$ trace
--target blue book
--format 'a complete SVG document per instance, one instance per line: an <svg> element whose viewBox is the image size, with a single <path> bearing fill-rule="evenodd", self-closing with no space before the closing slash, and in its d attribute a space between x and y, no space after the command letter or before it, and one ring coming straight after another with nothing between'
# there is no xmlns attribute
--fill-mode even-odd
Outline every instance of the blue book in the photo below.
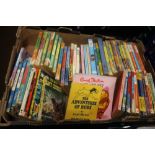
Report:
<svg viewBox="0 0 155 155"><path fill-rule="evenodd" d="M129 85L133 83L130 83L131 74L132 73L128 72L128 84L127 91L128 89L127 93L127 97L126 110L128 112L130 112L131 106L131 96L129 90L130 88L128 87L133 87Z"/></svg>
<svg viewBox="0 0 155 155"><path fill-rule="evenodd" d="M15 90L15 94L13 100L12 107L15 106L17 97L18 95L19 90L23 76L24 75L24 71L26 67L28 60L29 59L27 59L23 61L22 66L22 67L19 77L16 89Z"/></svg>
<svg viewBox="0 0 155 155"><path fill-rule="evenodd" d="M16 74L13 85L11 91L9 98L9 100L7 106L7 112L10 112L11 107L13 102L15 91L19 77L21 71L22 65L22 63L19 63L19 64Z"/></svg>
<svg viewBox="0 0 155 155"><path fill-rule="evenodd" d="M68 85L69 77L69 72L70 58L70 47L68 47L67 52L66 65L65 79L65 85Z"/></svg>
<svg viewBox="0 0 155 155"><path fill-rule="evenodd" d="M89 47L90 57L91 69L91 73L97 75L97 68L96 64L95 53L93 44L93 40L92 39L88 39L88 43Z"/></svg>
<svg viewBox="0 0 155 155"><path fill-rule="evenodd" d="M139 71L141 71L141 69L137 59L135 53L133 49L132 54L133 52L133 56L135 60L138 70Z"/></svg>
<svg viewBox="0 0 155 155"><path fill-rule="evenodd" d="M100 52L102 63L103 70L104 74L108 74L109 72L108 73L108 68L106 60L103 49L104 44L103 46L103 42L102 38L98 38L98 41Z"/></svg>
<svg viewBox="0 0 155 155"><path fill-rule="evenodd" d="M96 46L94 44L94 47L95 59L97 70L97 75L100 75L99 66L99 62L97 54Z"/></svg>
<svg viewBox="0 0 155 155"><path fill-rule="evenodd" d="M89 74L88 68L88 64L87 53L87 45L84 45L84 56L85 70L85 74L89 75L87 74Z"/></svg>

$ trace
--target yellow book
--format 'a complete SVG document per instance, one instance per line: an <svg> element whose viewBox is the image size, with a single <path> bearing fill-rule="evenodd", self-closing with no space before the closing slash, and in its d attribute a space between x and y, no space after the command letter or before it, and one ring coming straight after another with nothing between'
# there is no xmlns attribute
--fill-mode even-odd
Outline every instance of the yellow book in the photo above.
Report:
<svg viewBox="0 0 155 155"><path fill-rule="evenodd" d="M103 89L102 86L86 84L75 83L73 82L71 86L70 93L67 106L65 117L65 120L96 120L97 116L97 114L99 103L101 97L102 89Z"/></svg>

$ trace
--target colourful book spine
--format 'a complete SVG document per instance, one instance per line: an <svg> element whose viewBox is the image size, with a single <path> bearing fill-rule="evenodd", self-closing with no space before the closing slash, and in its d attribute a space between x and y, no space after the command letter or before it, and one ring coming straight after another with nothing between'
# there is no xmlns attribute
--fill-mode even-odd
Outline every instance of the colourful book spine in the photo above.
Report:
<svg viewBox="0 0 155 155"><path fill-rule="evenodd" d="M34 49L31 61L31 64L35 64L35 63L37 60L38 51L40 46L41 41L43 34L43 32L39 32L38 36Z"/></svg>
<svg viewBox="0 0 155 155"><path fill-rule="evenodd" d="M26 60L24 60L21 71L19 77L18 82L16 88L14 97L12 105L12 107L14 107L16 103L17 98L19 91L19 90L21 83L24 73L28 60L27 58Z"/></svg>
<svg viewBox="0 0 155 155"><path fill-rule="evenodd" d="M144 65L140 56L139 52L135 43L132 43L132 46L135 52L137 58L140 65L141 70L144 72L146 72L145 69Z"/></svg>
<svg viewBox="0 0 155 155"><path fill-rule="evenodd" d="M110 61L107 49L105 44L104 42L104 47L103 47L106 61L107 62L108 74L109 75L113 75L112 70L111 66L112 67L110 64Z"/></svg>
<svg viewBox="0 0 155 155"><path fill-rule="evenodd" d="M44 49L47 37L47 32L45 32L44 31L43 36L41 40L41 43L39 49L37 57L37 60L35 61L35 65L40 65L43 51Z"/></svg>
<svg viewBox="0 0 155 155"><path fill-rule="evenodd" d="M55 55L53 69L53 73L56 73L56 71L58 60L60 50L61 46L62 39L63 38L59 37L57 48Z"/></svg>
<svg viewBox="0 0 155 155"><path fill-rule="evenodd" d="M25 50L24 48L21 48L20 53L19 51L18 57L15 64L11 77L9 81L9 84L12 88L14 81L14 80L16 76L16 74L19 64L22 60L22 56Z"/></svg>
<svg viewBox="0 0 155 155"><path fill-rule="evenodd" d="M65 70L66 66L65 68L66 64L67 52L67 46L65 46L64 51L64 53L62 63L61 76L61 85L64 86L65 78Z"/></svg>
<svg viewBox="0 0 155 155"><path fill-rule="evenodd" d="M29 116L28 115L30 109L33 96L36 84L39 71L39 70L37 67L32 81L32 82L29 94L28 99L26 105L25 112L25 116Z"/></svg>
<svg viewBox="0 0 155 155"><path fill-rule="evenodd" d="M94 47L95 59L97 70L97 75L100 75L99 65L99 61L97 55L96 45L94 43Z"/></svg>
<svg viewBox="0 0 155 155"><path fill-rule="evenodd" d="M89 46L87 44L86 47L87 56L88 64L88 74L91 75L91 66L90 57Z"/></svg>
<svg viewBox="0 0 155 155"><path fill-rule="evenodd" d="M29 75L28 82L26 87L26 91L25 91L23 99L19 113L20 116L25 116L25 109L28 97L30 89L34 74L36 70L35 68L32 68L30 72L30 77Z"/></svg>
<svg viewBox="0 0 155 155"><path fill-rule="evenodd" d="M95 42L97 55L99 66L100 75L104 75L103 74L102 62L99 48L98 43L96 43Z"/></svg>
<svg viewBox="0 0 155 155"><path fill-rule="evenodd" d="M81 55L81 62L82 70L82 74L85 74L85 70L84 57L84 45L81 45L81 51L80 49Z"/></svg>
<svg viewBox="0 0 155 155"><path fill-rule="evenodd" d="M67 86L68 86L69 76L69 69L70 55L70 47L68 47L67 52L66 65L65 79L64 80L65 82L63 83Z"/></svg>
<svg viewBox="0 0 155 155"><path fill-rule="evenodd" d="M131 109L132 113L136 113L136 108L135 97L135 93L134 80L134 72L131 72L132 82L132 86L131 99Z"/></svg>
<svg viewBox="0 0 155 155"><path fill-rule="evenodd" d="M35 97L37 92L37 86L38 86L39 80L41 75L41 70L38 71L38 74L36 79L36 85L35 85L35 89L34 89L33 97L32 97L31 104L29 108L29 114L28 115L29 118L32 118L33 108L34 108L34 104L35 104ZM28 108L28 107L27 107ZM27 110L28 110L28 109Z"/></svg>
<svg viewBox="0 0 155 155"><path fill-rule="evenodd" d="M138 91L137 79L135 71L134 73L134 89L135 91L134 95L136 108L136 113L137 113L141 112L139 110L139 105L138 98L139 100Z"/></svg>
<svg viewBox="0 0 155 155"><path fill-rule="evenodd" d="M153 102L152 102L154 110L155 112L155 88L152 75L151 73L147 73L147 74L149 85L151 89L152 98Z"/></svg>
<svg viewBox="0 0 155 155"><path fill-rule="evenodd" d="M84 57L85 69L85 74L88 74L88 65L87 52L87 45L84 45Z"/></svg>
<svg viewBox="0 0 155 155"><path fill-rule="evenodd" d="M70 57L70 61L69 74L69 81L72 81L73 77L73 62L74 48L74 44L71 44Z"/></svg>
<svg viewBox="0 0 155 155"><path fill-rule="evenodd" d="M128 74L126 71L125 82L123 94L122 105L121 109L124 113L126 110L127 99L127 95L128 81Z"/></svg>
<svg viewBox="0 0 155 155"><path fill-rule="evenodd" d="M109 70L108 72L107 62L104 54L103 48L104 44L103 46L103 42L102 38L98 38L98 43L100 51L101 58L102 62L102 66L104 73L104 74L108 74Z"/></svg>
<svg viewBox="0 0 155 155"><path fill-rule="evenodd" d="M53 68L53 65L56 51L59 37L60 36L56 34L53 47L50 60L50 66L48 67Z"/></svg>
<svg viewBox="0 0 155 155"><path fill-rule="evenodd" d="M22 63L20 63L17 70L16 76L14 81L13 86L11 90L10 96L8 101L7 110L5 111L9 112L10 112L10 110L12 105L15 92L15 91L19 77L21 71L22 65Z"/></svg>
<svg viewBox="0 0 155 155"><path fill-rule="evenodd" d="M134 50L131 43L130 45L129 43L129 46L134 58L138 71L141 72L141 69L137 58Z"/></svg>
<svg viewBox="0 0 155 155"><path fill-rule="evenodd" d="M95 58L95 54L94 49L93 40L92 39L88 39L88 43L90 56L91 72L91 74L97 75L97 68Z"/></svg>
<svg viewBox="0 0 155 155"><path fill-rule="evenodd" d="M74 50L73 59L73 77L75 73L76 75L76 66L77 60L77 56L76 52L77 46L75 43L73 46Z"/></svg>
<svg viewBox="0 0 155 155"><path fill-rule="evenodd" d="M61 46L58 62L57 69L55 78L56 80L60 80L61 74L61 70L63 57L64 51L64 46L65 46L63 42L62 41Z"/></svg>
<svg viewBox="0 0 155 155"><path fill-rule="evenodd" d="M138 85L139 99L138 98L139 104L139 108L141 113L144 114L146 111L146 106L144 96L144 90L142 80L142 74L141 73L137 73L137 81Z"/></svg>
<svg viewBox="0 0 155 155"><path fill-rule="evenodd" d="M76 49L76 74L79 74L80 72L80 48L78 46Z"/></svg>
<svg viewBox="0 0 155 155"><path fill-rule="evenodd" d="M48 48L47 53L45 60L45 61L44 65L47 66L51 65L50 64L50 59L53 46L53 44L55 36L55 32L51 32L51 35Z"/></svg>

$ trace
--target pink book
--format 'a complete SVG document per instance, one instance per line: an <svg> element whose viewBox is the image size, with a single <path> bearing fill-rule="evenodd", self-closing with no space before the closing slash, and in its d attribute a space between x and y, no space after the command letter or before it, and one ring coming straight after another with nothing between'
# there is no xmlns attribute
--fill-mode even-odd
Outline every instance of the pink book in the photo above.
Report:
<svg viewBox="0 0 155 155"><path fill-rule="evenodd" d="M114 92L116 81L116 77L104 76L95 75L91 75L76 74L73 78L73 82L82 83L92 84L98 85L102 85L103 87L101 98L99 105L97 116L97 120L110 120L111 118L112 108Z"/></svg>

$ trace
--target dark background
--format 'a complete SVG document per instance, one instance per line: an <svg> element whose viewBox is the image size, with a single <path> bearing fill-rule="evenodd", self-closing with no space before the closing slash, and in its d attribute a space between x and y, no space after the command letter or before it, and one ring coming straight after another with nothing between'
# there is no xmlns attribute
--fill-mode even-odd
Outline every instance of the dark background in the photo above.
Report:
<svg viewBox="0 0 155 155"><path fill-rule="evenodd" d="M146 48L146 51L148 51L146 57L148 57L151 61L154 66L155 66L155 61L154 57L155 53L153 49L154 49L155 39L155 27L148 26L144 27L143 26L139 27L135 27L133 26L129 27L113 26L115 27L108 26L104 26L94 27L88 26L82 27L84 26L77 26L79 27L73 26L70 27L62 26L66 28L61 28L58 26L54 27L40 26L42 27L34 27L32 28L37 28L53 30L54 29L60 28L59 30L60 31L72 33L80 33L78 32L89 34L99 34L116 37L120 39L126 39L131 40L138 39L142 40ZM16 32L18 27L0 27L0 99L1 99L5 89L5 77L9 61L13 45L15 44L16 36ZM72 28L72 32L71 30Z"/></svg>

